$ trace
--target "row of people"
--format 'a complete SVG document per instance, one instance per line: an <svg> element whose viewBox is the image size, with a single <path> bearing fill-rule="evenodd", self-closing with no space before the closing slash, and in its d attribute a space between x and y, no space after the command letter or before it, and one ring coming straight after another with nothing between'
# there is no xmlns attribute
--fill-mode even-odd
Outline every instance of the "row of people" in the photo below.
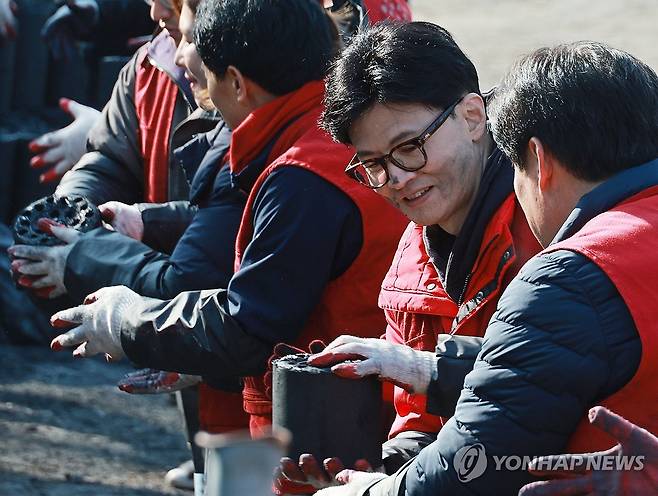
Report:
<svg viewBox="0 0 658 496"><path fill-rule="evenodd" d="M205 383L225 392L243 380L244 407L255 435L270 423L271 405L262 376L274 344L283 341L305 348L313 338L331 339L347 332L361 338L341 337L313 361L351 378L374 373L395 385L396 418L384 450L385 468L396 475L326 490L340 494L369 494L511 493L530 480L526 472L489 470L467 484L459 480L451 461L462 448L479 443L491 454L546 454L611 446L610 439L588 432L586 417L589 406L602 401L651 431L654 412L637 404L644 393L652 395L652 301L638 298L636 287L653 278L642 265L652 258L647 241L656 223L651 214L656 149L654 109L658 92L654 72L629 55L595 43L570 45L537 52L520 62L492 98L481 94L475 68L444 29L428 23L382 24L356 35L334 62L325 85L321 82L339 46L337 31L315 2L251 2L204 0L196 17L193 44L186 45L188 78L200 89L207 80L208 94L223 119L205 138L206 154L192 182L192 202L217 191L216 207L234 206L233 232L221 223L231 217L208 211L203 203L153 206L165 219L153 223L139 207L115 206L113 224L136 226L144 244L102 229L82 236L57 226L46 227L69 244L55 249L13 248L18 273L37 277L30 286L82 294L102 286L159 277L170 268L178 247L203 213L213 215L197 226L207 240L214 223L222 228L213 247L230 259L226 285L209 283L209 290L142 296L125 287L100 289L84 305L55 315L57 326L80 325L52 341L54 347L77 346L75 354L85 356L102 352L151 367L202 376ZM192 222L162 265L149 265L157 255L146 246L146 231L171 235L170 218L183 225ZM98 282L68 266L99 255L111 274L132 273ZM155 192L163 177L146 166L145 183ZM119 246L138 254L141 264L126 264ZM324 129L351 149L332 142L316 123L319 117ZM221 416L231 411L223 404L210 409ZM64 179L62 187L73 182L82 166ZM386 340L362 338L381 334L386 317ZM602 144L599 138L603 123L611 127ZM162 156L152 156L151 167L163 166ZM400 212L412 221L405 230ZM204 269L209 279L223 273ZM341 363L356 356L363 362Z"/></svg>

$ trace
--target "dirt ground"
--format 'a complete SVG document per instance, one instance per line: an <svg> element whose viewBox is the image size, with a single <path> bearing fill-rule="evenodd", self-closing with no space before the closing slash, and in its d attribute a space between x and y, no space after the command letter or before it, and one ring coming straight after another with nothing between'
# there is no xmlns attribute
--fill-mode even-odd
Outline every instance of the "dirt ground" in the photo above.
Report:
<svg viewBox="0 0 658 496"><path fill-rule="evenodd" d="M186 459L187 451L177 410L166 396L131 396L118 390L114 384L129 368L127 364L108 364L98 359L73 359L68 352L55 353L46 348L0 346L0 496L108 496L112 495L143 496L190 494L165 488L163 481L164 471Z"/></svg>
<svg viewBox="0 0 658 496"><path fill-rule="evenodd" d="M133 397L119 391L114 385L119 377L129 369L126 364L108 365L99 360L73 360L68 353L54 354L47 349L15 348L0 344L0 495L99 496L119 495L150 496L165 494L190 494L167 490L161 478L166 470L184 460L187 454L176 409L165 396ZM502 0L413 0L416 19L434 21L449 29L479 69L483 90L493 86L517 56L539 46L582 39L600 40L628 51L658 69L658 22L658 3L654 0L599 1L573 0L540 0L524 1Z"/></svg>

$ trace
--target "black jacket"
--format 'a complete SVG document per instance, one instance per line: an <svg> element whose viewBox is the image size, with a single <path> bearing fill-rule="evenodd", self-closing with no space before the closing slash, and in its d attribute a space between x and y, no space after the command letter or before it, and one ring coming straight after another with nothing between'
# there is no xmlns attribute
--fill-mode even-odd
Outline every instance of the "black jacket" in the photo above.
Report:
<svg viewBox="0 0 658 496"><path fill-rule="evenodd" d="M175 154L190 173L199 168L192 181L192 202L173 202L165 204L141 204L145 231L145 244L115 232L100 228L84 234L74 245L66 263L65 284L71 296L78 300L103 286L124 285L143 295L164 299L169 299L186 290L226 287L233 273L234 245L246 198L245 194L232 186L228 166L220 167L229 145L231 133L221 122L214 131L199 136ZM147 243L160 249L153 249Z"/></svg>

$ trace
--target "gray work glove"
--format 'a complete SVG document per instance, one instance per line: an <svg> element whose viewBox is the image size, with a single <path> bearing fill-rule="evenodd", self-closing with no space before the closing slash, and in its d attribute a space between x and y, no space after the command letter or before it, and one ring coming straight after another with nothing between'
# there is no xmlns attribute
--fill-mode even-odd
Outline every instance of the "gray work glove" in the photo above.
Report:
<svg viewBox="0 0 658 496"><path fill-rule="evenodd" d="M65 226L47 218L43 218L38 221L39 229L53 235L63 241L64 245L49 246L14 245L7 250L12 259L11 269L18 284L30 290L37 296L52 299L68 293L64 283L66 260L73 246L80 236L80 232L75 229Z"/></svg>
<svg viewBox="0 0 658 496"><path fill-rule="evenodd" d="M99 210L104 221L114 230L124 235L136 240L141 241L144 233L144 225L141 212L136 205L130 205L116 201L111 201L98 206Z"/></svg>
<svg viewBox="0 0 658 496"><path fill-rule="evenodd" d="M59 102L60 108L75 120L61 129L44 134L29 143L29 150L36 155L31 159L30 164L32 168L53 167L40 176L40 182L49 182L57 180L77 163L86 151L86 145L87 135L101 114L98 110L81 104L73 100L61 98Z"/></svg>
<svg viewBox="0 0 658 496"><path fill-rule="evenodd" d="M73 355L77 357L88 357L101 353L105 353L108 359L119 360L125 356L121 344L121 335L123 331L131 330L137 327L142 323L139 316L144 306L154 299L141 296L124 286L115 286L100 289L87 297L82 305L58 312L51 317L51 324L57 328L69 328L73 325L78 325L67 332L56 337L51 343L51 349L58 351L65 347L75 347Z"/></svg>

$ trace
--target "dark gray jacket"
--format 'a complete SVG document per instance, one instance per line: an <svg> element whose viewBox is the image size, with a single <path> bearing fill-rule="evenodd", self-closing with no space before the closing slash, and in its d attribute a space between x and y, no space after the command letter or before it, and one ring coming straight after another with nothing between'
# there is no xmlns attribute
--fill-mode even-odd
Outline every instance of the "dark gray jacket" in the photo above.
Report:
<svg viewBox="0 0 658 496"><path fill-rule="evenodd" d="M174 65L169 43L164 42L167 34L161 33L136 53L121 71L113 90L112 96L104 109L100 118L88 135L87 151L73 169L65 174L55 192L60 195L81 194L97 205L113 200L130 204L142 202L144 198L144 164L139 145L139 125L135 105L135 83L140 60L144 57L143 51L147 51L150 62L168 74L180 88L173 115L169 140L169 150L173 150L188 141L195 134L211 130L217 122L213 115L200 111L191 116L194 105L187 81L183 77L183 70ZM170 157L169 170L169 200L188 200L189 185L182 170L174 160Z"/></svg>

